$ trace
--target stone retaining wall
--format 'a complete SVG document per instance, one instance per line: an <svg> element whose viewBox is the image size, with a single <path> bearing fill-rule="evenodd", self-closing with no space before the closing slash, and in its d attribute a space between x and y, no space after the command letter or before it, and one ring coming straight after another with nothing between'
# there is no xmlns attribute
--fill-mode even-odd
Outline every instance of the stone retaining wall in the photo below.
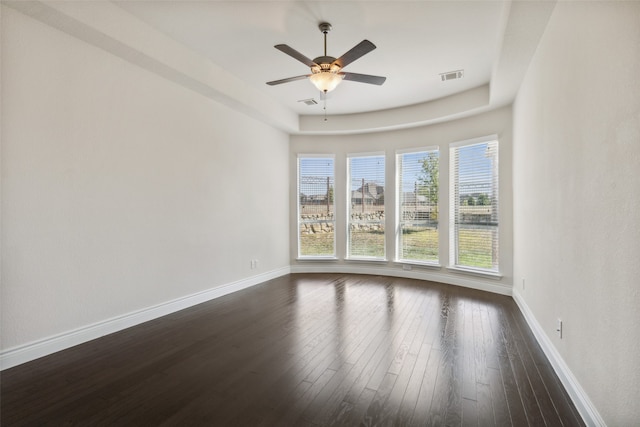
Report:
<svg viewBox="0 0 640 427"><path fill-rule="evenodd" d="M333 213L326 214L301 214L301 220L303 221L300 225L300 234L334 233L334 217ZM378 212L360 213L352 213L350 226L351 230L366 231L375 231L384 230L385 215L383 211Z"/></svg>

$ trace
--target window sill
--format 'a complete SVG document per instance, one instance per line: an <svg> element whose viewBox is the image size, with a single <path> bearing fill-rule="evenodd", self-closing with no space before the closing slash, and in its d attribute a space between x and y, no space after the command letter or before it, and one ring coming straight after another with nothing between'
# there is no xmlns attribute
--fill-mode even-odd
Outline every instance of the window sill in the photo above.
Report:
<svg viewBox="0 0 640 427"><path fill-rule="evenodd" d="M374 258L345 258L345 262L364 263L377 263L381 264L388 263L388 259Z"/></svg>
<svg viewBox="0 0 640 427"><path fill-rule="evenodd" d="M442 268L442 265L438 263L433 263L413 261L396 260L395 259L394 264L399 266L403 266L407 265L408 266L421 268L432 269L438 269L438 270Z"/></svg>
<svg viewBox="0 0 640 427"><path fill-rule="evenodd" d="M476 269L468 268L457 266L449 266L445 268L454 273L466 274L480 277L489 278L495 280L501 280L503 276L499 272L495 272Z"/></svg>
<svg viewBox="0 0 640 427"><path fill-rule="evenodd" d="M296 260L297 261L301 262L306 261L311 261L315 262L320 261L320 262L324 261L326 262L337 261L338 259L337 257L329 256L323 257L317 256L319 257L297 257Z"/></svg>

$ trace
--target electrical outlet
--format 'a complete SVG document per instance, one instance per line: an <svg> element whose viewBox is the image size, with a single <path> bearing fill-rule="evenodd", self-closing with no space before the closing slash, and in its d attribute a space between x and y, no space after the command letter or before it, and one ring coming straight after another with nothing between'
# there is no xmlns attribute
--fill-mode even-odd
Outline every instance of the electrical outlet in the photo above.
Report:
<svg viewBox="0 0 640 427"><path fill-rule="evenodd" d="M561 340L563 337L563 324L561 319L559 317L557 320L557 326L556 331L558 335L558 336Z"/></svg>
<svg viewBox="0 0 640 427"><path fill-rule="evenodd" d="M412 266L407 264L404 264L403 266L403 270L407 271L411 271L412 270Z"/></svg>

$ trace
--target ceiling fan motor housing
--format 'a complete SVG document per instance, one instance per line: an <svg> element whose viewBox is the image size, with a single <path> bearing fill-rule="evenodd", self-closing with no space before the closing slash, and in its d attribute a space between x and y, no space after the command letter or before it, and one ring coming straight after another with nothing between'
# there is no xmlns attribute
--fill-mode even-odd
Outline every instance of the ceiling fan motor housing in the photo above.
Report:
<svg viewBox="0 0 640 427"><path fill-rule="evenodd" d="M341 68L337 65L332 67L332 65L336 59L336 58L329 56L319 56L312 61L320 67L311 67L312 73L325 72L336 72Z"/></svg>

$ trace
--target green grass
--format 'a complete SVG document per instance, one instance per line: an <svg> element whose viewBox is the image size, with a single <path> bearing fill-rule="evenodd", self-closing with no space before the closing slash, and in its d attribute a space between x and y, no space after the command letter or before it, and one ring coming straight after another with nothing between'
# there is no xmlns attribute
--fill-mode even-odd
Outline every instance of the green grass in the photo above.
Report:
<svg viewBox="0 0 640 427"><path fill-rule="evenodd" d="M458 265L479 268L484 268L489 269L493 268L491 240L491 230L459 229L458 250Z"/></svg>
<svg viewBox="0 0 640 427"><path fill-rule="evenodd" d="M400 257L405 260L426 261L438 261L438 232L436 228L413 227L407 227L402 230L401 243L402 252Z"/></svg>
<svg viewBox="0 0 640 427"><path fill-rule="evenodd" d="M364 231L352 230L351 233L350 256L361 257L377 257L381 258L384 257L384 230L376 231Z"/></svg>
<svg viewBox="0 0 640 427"><path fill-rule="evenodd" d="M458 245L459 252L457 264L463 266L489 269L493 268L491 240L491 230L475 230L460 230ZM404 260L427 261L438 261L438 229L417 227L403 230L401 242L403 252L401 256ZM350 256L375 257L384 257L384 231L351 231ZM301 256L334 256L334 233L300 234Z"/></svg>
<svg viewBox="0 0 640 427"><path fill-rule="evenodd" d="M304 234L300 234L300 256L330 256L334 255L334 232L328 233Z"/></svg>

